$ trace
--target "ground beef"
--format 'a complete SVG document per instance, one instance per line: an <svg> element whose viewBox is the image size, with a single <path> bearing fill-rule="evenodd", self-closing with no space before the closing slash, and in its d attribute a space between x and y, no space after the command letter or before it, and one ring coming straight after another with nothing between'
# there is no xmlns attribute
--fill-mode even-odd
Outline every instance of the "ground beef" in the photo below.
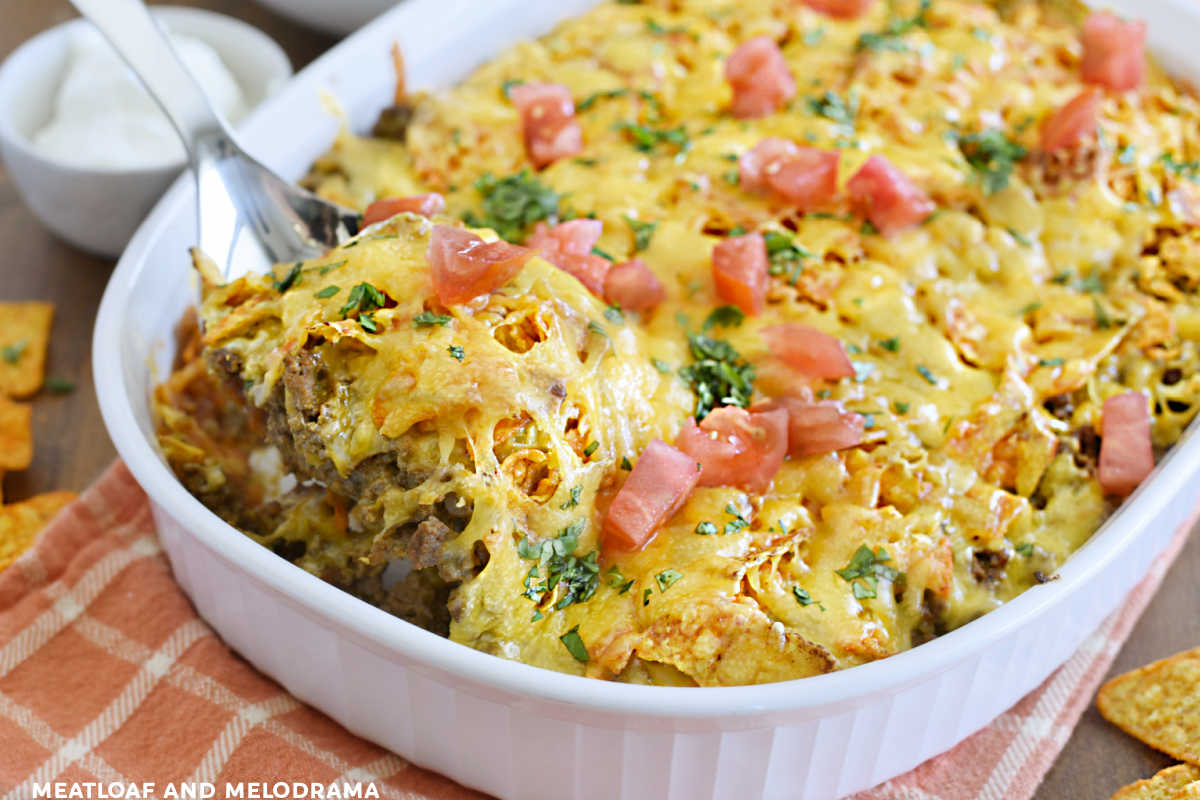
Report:
<svg viewBox="0 0 1200 800"><path fill-rule="evenodd" d="M402 102L385 108L381 112L371 131L371 135L376 138L388 139L400 142L406 142L407 130L414 116L415 108L412 104Z"/></svg>
<svg viewBox="0 0 1200 800"><path fill-rule="evenodd" d="M971 569L972 575L978 583L994 583L1003 580L1007 574L1005 570L1010 558L1006 551L978 550L974 552Z"/></svg>
<svg viewBox="0 0 1200 800"><path fill-rule="evenodd" d="M1077 446L1075 456L1075 463L1079 468L1093 470L1097 468L1101 443L1101 437L1091 425L1083 425L1076 433Z"/></svg>

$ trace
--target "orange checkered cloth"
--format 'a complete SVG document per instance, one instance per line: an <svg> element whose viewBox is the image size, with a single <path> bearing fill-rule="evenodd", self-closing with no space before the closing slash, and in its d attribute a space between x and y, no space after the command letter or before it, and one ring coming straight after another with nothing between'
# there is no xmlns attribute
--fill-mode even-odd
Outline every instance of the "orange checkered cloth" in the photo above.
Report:
<svg viewBox="0 0 1200 800"><path fill-rule="evenodd" d="M44 530L34 547L0 575L0 800L33 797L35 784L139 784L172 785L213 783L221 799L223 785L282 781L311 783L371 782L382 799L457 800L482 796L358 738L296 699L229 650L198 616L174 581L157 540L147 500L123 464L118 463ZM987 728L907 774L856 796L856 800L958 800L969 797L1029 798L1058 753L1114 657L1184 541L1189 524L1121 608L1047 681Z"/></svg>

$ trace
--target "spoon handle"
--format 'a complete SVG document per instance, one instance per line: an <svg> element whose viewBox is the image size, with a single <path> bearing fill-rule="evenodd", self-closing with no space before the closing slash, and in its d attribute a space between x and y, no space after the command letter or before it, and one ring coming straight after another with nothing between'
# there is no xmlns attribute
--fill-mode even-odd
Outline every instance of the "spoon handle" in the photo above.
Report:
<svg viewBox="0 0 1200 800"><path fill-rule="evenodd" d="M183 142L193 165L197 162L197 143L203 136L228 135L227 128L194 78L185 67L164 33L141 0L70 0L77 10L95 25L137 76L171 121Z"/></svg>

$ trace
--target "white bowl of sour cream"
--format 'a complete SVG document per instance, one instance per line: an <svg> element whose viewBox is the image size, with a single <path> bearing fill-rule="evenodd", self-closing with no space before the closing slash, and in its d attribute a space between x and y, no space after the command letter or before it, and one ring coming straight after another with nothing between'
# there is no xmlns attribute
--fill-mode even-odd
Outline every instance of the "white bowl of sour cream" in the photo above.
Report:
<svg viewBox="0 0 1200 800"><path fill-rule="evenodd" d="M81 249L112 258L120 254L141 221L186 163L184 151L167 119L89 23L79 18L42 32L16 49L0 66L0 156L26 204L49 230ZM233 123L277 91L293 72L285 54L273 40L251 26L221 14L189 8L155 7L151 13L169 31L176 49L215 104Z"/></svg>

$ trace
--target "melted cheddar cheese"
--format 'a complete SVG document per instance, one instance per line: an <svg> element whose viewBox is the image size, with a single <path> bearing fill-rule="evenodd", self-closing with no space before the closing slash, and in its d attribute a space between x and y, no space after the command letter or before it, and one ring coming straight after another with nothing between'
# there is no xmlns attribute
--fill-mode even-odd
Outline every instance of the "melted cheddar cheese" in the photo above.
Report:
<svg viewBox="0 0 1200 800"><path fill-rule="evenodd" d="M208 271L201 320L179 371L158 390L162 449L190 489L250 535L323 578L469 647L563 672L639 682L724 685L792 679L888 656L968 622L1052 575L1114 509L1094 477L1102 401L1129 388L1148 394L1157 451L1174 444L1196 412L1200 318L1200 186L1200 104L1154 66L1140 91L1104 96L1098 137L1059 159L1037 154L1040 123L1080 91L1078 12L1047 3L878 3L860 20L835 21L791 0L668 0L606 4L496 58L451 90L410 98L404 142L342 132L307 180L323 196L361 209L376 198L439 191L447 200L446 225L481 215L480 178L529 170L510 81L565 83L575 99L585 150L535 174L558 198L559 217L591 215L604 223L598 248L620 262L636 254L635 220L656 225L639 255L666 286L667 301L643 315L609 309L567 273L536 257L503 289L449 309L436 303L425 255L432 223L408 213L371 227L321 259L221 286ZM709 262L714 245L736 228L790 235L805 257L773 274L764 313L707 329L758 368L759 397L772 377L762 327L799 321L839 338L858 373L822 390L868 420L862 447L786 461L768 493L753 496L735 488L700 488L641 553L598 553L599 521L630 466L653 437L672 441L697 400L677 371L693 362L688 339L718 306ZM883 153L938 204L925 224L886 239L846 212L797 215L737 186L736 158L768 135L841 151L840 185L872 154ZM763 34L779 42L799 88L781 112L754 121L731 118L723 62L739 42ZM963 137L994 129L1027 151L1000 180L990 180L964 158ZM365 322L345 306L364 282L387 299ZM869 583L848 570L865 545L889 568ZM405 575L405 558L426 565Z"/></svg>

